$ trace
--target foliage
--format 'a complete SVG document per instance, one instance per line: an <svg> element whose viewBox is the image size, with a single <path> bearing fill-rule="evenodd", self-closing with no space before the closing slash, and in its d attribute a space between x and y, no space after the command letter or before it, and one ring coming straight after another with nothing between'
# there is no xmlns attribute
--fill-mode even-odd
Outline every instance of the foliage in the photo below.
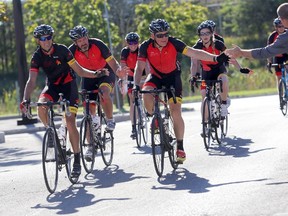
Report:
<svg viewBox="0 0 288 216"><path fill-rule="evenodd" d="M243 45L248 48L252 48L265 45L269 34L273 29L273 21L277 16L276 12L277 8L280 4L285 2L285 0L268 0L264 1L260 0L226 0L220 12L223 18L223 24L225 35L230 35L243 37Z"/></svg>
<svg viewBox="0 0 288 216"><path fill-rule="evenodd" d="M136 15L135 21L138 25L137 31L141 36L143 38L149 38L150 34L148 29L150 23L153 19L162 18L169 22L171 35L181 39L185 42L190 45L194 45L194 44L198 37L196 34L197 27L202 21L207 19L207 8L193 4L189 1L182 2L174 1L167 5L165 0L156 0L148 4L142 4L136 5L135 11Z"/></svg>
<svg viewBox="0 0 288 216"><path fill-rule="evenodd" d="M35 48L35 45L33 37L33 31L36 26L45 23L51 25L55 31L55 42L62 43L68 46L72 43L71 39L69 37L69 30L78 25L84 25L89 31L90 37L95 37L99 38L108 44L109 43L107 31L107 22L103 15L105 14L104 5L104 0L90 0L86 1L80 0L61 1L47 0L46 1L40 0L27 0L24 4L24 8L30 12L24 14L24 24L27 28L26 30L28 42L26 43L27 53L31 54ZM118 27L112 23L110 23L110 27L113 44L114 46L120 42L120 39L118 35Z"/></svg>

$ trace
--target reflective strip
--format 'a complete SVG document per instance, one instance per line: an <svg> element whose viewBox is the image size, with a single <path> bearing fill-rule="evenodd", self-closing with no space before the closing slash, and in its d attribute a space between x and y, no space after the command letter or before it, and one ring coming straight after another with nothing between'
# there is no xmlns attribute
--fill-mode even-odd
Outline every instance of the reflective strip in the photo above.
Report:
<svg viewBox="0 0 288 216"><path fill-rule="evenodd" d="M113 56L111 56L106 59L104 60L107 62L111 61L113 58Z"/></svg>
<svg viewBox="0 0 288 216"><path fill-rule="evenodd" d="M75 63L76 59L75 61L75 58L71 59L71 60L67 62L69 66L70 66Z"/></svg>
<svg viewBox="0 0 288 216"><path fill-rule="evenodd" d="M77 114L77 112L78 108L73 106L69 106L69 109L71 113Z"/></svg>
<svg viewBox="0 0 288 216"><path fill-rule="evenodd" d="M178 103L182 104L182 98L178 97L176 97L176 103ZM174 97L171 97L168 102L170 103L174 103L173 98Z"/></svg>
<svg viewBox="0 0 288 216"><path fill-rule="evenodd" d="M183 54L185 55L186 53L187 55L188 49L187 45L183 50L182 53Z"/></svg>

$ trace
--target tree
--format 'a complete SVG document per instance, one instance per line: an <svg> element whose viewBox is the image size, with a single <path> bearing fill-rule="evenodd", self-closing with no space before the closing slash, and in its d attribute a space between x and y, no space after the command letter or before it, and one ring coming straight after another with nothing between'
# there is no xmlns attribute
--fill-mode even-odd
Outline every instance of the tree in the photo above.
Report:
<svg viewBox="0 0 288 216"><path fill-rule="evenodd" d="M31 54L35 48L35 43L32 43L33 39L33 31L36 26L40 24L45 23L50 25L54 28L55 32L55 42L62 43L68 46L72 43L71 39L69 37L69 30L75 26L80 24L84 26L88 29L90 37L95 37L99 38L108 44L107 23L103 16L104 12L104 0L75 0L63 1L45 0L47 1L39 0L27 0L24 4L24 8L30 12L24 15L25 21L25 26L27 26L27 37L30 42L27 46L27 52ZM111 22L110 28L112 37L113 46L115 46L120 42L120 38L118 35L118 27Z"/></svg>

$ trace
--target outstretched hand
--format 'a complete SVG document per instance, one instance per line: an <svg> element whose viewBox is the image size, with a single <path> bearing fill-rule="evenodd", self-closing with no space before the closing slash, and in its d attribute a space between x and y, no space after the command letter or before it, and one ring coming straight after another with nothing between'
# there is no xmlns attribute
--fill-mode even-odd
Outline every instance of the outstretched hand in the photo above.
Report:
<svg viewBox="0 0 288 216"><path fill-rule="evenodd" d="M228 55L232 58L238 58L242 56L242 51L240 47L236 45L233 44L232 47L233 48L227 49L224 51L226 55Z"/></svg>
<svg viewBox="0 0 288 216"><path fill-rule="evenodd" d="M253 70L252 70L249 68L241 68L240 71L241 73L250 75L254 73Z"/></svg>

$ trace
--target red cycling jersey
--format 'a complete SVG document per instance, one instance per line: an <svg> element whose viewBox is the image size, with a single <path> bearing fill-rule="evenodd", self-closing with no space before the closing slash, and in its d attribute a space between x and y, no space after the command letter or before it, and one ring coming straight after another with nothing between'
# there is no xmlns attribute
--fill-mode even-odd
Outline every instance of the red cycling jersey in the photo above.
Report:
<svg viewBox="0 0 288 216"><path fill-rule="evenodd" d="M72 44L69 48L77 61L81 66L90 70L96 70L104 68L104 67L110 69L110 68L107 64L112 58L111 52L110 51L106 44L104 44L104 42L99 39L94 38L90 38L89 40L89 44L88 57L82 52L79 50L75 44Z"/></svg>
<svg viewBox="0 0 288 216"><path fill-rule="evenodd" d="M150 39L143 42L140 47L139 49L138 60L146 62L147 58L151 66L151 74L153 74L160 78L159 73L168 74L173 72L173 71L177 70L177 53L181 53L185 54L187 51L187 45L182 41L173 37L169 37L169 39L167 45L160 50L156 47L154 45L154 40Z"/></svg>
<svg viewBox="0 0 288 216"><path fill-rule="evenodd" d="M133 73L136 66L136 64L138 53L139 48L138 50L138 48L133 52L132 53L128 47L124 47L121 51L121 62L126 64L131 70L132 72L127 75L129 76L133 76Z"/></svg>

